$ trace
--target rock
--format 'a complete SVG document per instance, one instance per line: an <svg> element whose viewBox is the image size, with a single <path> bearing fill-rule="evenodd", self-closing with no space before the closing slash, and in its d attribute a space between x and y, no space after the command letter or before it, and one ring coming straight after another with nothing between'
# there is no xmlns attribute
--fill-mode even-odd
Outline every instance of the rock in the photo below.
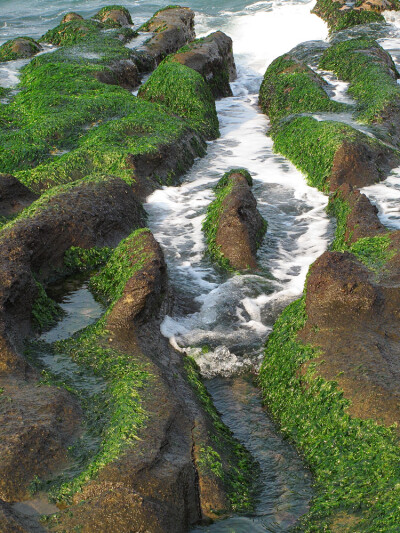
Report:
<svg viewBox="0 0 400 533"><path fill-rule="evenodd" d="M195 38L194 23L194 13L190 8L173 7L164 9L158 12L145 24L140 28L144 31L153 32L154 34L143 48L143 55L149 55L154 65L156 65L169 54L177 52L180 48Z"/></svg>
<svg viewBox="0 0 400 533"><path fill-rule="evenodd" d="M378 215L378 210L363 193L347 184L344 184L337 189L335 195L329 200L332 201L336 198L340 198L348 204L350 210L346 220L345 242L349 243L355 243L358 239L387 233L387 230L380 221Z"/></svg>
<svg viewBox="0 0 400 533"><path fill-rule="evenodd" d="M133 328L135 323L139 324L155 316L158 312L166 290L166 267L162 251L159 245L149 230L146 234L141 236L142 240L141 245L141 255L135 255L135 244L132 242L132 267L137 263L142 265L129 280L125 286L123 294L113 307L111 312L108 316L107 323L110 330L124 328ZM142 257L145 257L144 263Z"/></svg>
<svg viewBox="0 0 400 533"><path fill-rule="evenodd" d="M0 397L0 498L9 502L29 498L28 488L30 483L35 476L41 476L45 477L65 460L67 446L71 443L80 421L80 411L76 401L64 390L48 386L38 387L34 375L27 379L21 379L16 376L9 376L0 378L0 385L3 391Z"/></svg>
<svg viewBox="0 0 400 533"><path fill-rule="evenodd" d="M5 533L31 533L31 530L27 529L20 521L13 511L12 506L1 500L0 501L0 532Z"/></svg>
<svg viewBox="0 0 400 533"><path fill-rule="evenodd" d="M14 177L8 174L0 174L0 216L9 216L21 210L33 202L37 197L34 193Z"/></svg>
<svg viewBox="0 0 400 533"><path fill-rule="evenodd" d="M128 59L115 62L111 64L99 71L95 72L96 78L101 82L114 85L118 85L129 90L132 90L140 85L140 79L141 79L138 68L135 62L129 59Z"/></svg>
<svg viewBox="0 0 400 533"><path fill-rule="evenodd" d="M251 177L246 170L237 169L226 173L217 186L217 199L208 209L208 214L204 226L211 256L217 259L218 255L222 254L223 258L228 261L232 268L238 270L257 269L256 252L262 238L266 230L266 224L257 209L257 203L251 191ZM215 216L215 206L223 199L217 214ZM215 232L215 247L211 237Z"/></svg>
<svg viewBox="0 0 400 533"><path fill-rule="evenodd" d="M0 47L0 61L6 61L29 58L35 55L42 50L42 46L33 39L29 37L21 37L8 41L1 46Z"/></svg>
<svg viewBox="0 0 400 533"><path fill-rule="evenodd" d="M132 25L132 21L131 16L128 10L122 6L108 6L101 9L93 18L98 20L103 23L109 22L114 23L119 26L125 26Z"/></svg>
<svg viewBox="0 0 400 533"><path fill-rule="evenodd" d="M378 310L380 298L379 289L371 282L367 268L356 260L352 254L336 252L326 252L317 259L311 268L307 283L306 305L309 327L322 327L348 325L349 321L354 325L362 320L365 320Z"/></svg>
<svg viewBox="0 0 400 533"><path fill-rule="evenodd" d="M363 140L360 135L360 138L353 141L343 140L335 154L329 181L330 187L330 191L335 191L344 183L356 187L362 187L371 185L383 179L387 176L390 170L399 165L399 159L396 152L382 144L374 143L370 143L368 139Z"/></svg>
<svg viewBox="0 0 400 533"><path fill-rule="evenodd" d="M63 18L61 22L62 24L65 23L69 22L73 20L84 20L82 16L74 12L69 12L71 13L67 13Z"/></svg>
<svg viewBox="0 0 400 533"><path fill-rule="evenodd" d="M187 45L188 50L184 49L173 56L171 60L185 65L199 72L210 86L215 98L232 96L232 92L228 81L234 81L237 76L232 47L232 39L222 32L218 31L211 34L204 38L195 41Z"/></svg>

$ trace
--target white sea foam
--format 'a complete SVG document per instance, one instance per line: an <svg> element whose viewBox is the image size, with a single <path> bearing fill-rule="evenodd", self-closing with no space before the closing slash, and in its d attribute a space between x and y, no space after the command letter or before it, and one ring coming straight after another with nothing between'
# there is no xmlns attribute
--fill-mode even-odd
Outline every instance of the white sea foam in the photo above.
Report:
<svg viewBox="0 0 400 533"><path fill-rule="evenodd" d="M382 182L362 189L362 192L366 194L373 204L377 206L379 219L386 226L391 229L400 229L400 168L393 170L390 176Z"/></svg>
<svg viewBox="0 0 400 533"><path fill-rule="evenodd" d="M290 163L282 157L273 153L271 140L266 134L269 126L267 118L261 113L257 105L257 92L261 79L259 72L244 66L245 57L238 55L237 60L239 77L232 85L234 96L217 102L221 134L219 139L209 144L206 157L196 161L181 187L166 187L153 193L147 200L150 227L165 251L169 267L169 274L177 291L182 292L201 307L194 312L181 316L167 317L162 324L162 332L178 349L193 350L193 346L210 346L212 350L205 354L200 349L194 352L204 376L210 377L218 373L227 375L250 365L258 365L263 343L279 310L301 294L309 265L326 249L330 228L325 209L327 202L326 196L306 184L304 176ZM201 227L207 205L214 199L212 188L225 171L235 167L246 167L254 178L253 190L258 202L259 209L269 224L268 234L258 253L259 264L267 275L245 274L224 279L204 256L205 242ZM250 15L244 14L236 21L227 21L227 28L239 28L243 19ZM308 36L318 38L325 35L318 34ZM256 13L263 18L265 14Z"/></svg>

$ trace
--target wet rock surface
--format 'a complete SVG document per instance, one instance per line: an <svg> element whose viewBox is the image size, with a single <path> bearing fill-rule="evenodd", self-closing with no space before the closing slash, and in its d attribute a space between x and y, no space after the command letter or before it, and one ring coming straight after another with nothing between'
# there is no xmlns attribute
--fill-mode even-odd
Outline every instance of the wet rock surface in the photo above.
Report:
<svg viewBox="0 0 400 533"><path fill-rule="evenodd" d="M19 59L29 58L35 55L41 51L42 47L34 39L27 37L21 37L8 41L0 46L0 61L7 61Z"/></svg>
<svg viewBox="0 0 400 533"><path fill-rule="evenodd" d="M216 243L220 248L222 253L229 261L233 268L240 270L251 269L257 269L256 253L259 242L265 228L265 223L257 209L257 203L251 191L251 189L245 177L241 174L232 174L229 179L232 183L232 188L229 194L224 198L216 236Z"/></svg>
<svg viewBox="0 0 400 533"><path fill-rule="evenodd" d="M237 76L236 67L233 56L232 45L232 39L221 31L210 34L206 37L193 42L187 45L187 50L183 50L173 56L172 61L176 61L193 69L200 73L211 88L215 98L232 96L232 92L230 87L229 82L235 80Z"/></svg>
<svg viewBox="0 0 400 533"><path fill-rule="evenodd" d="M156 65L169 54L176 52L183 46L195 38L194 21L194 13L190 8L172 7L159 11L140 29L150 32L154 34L145 45L142 55L150 56L152 64Z"/></svg>

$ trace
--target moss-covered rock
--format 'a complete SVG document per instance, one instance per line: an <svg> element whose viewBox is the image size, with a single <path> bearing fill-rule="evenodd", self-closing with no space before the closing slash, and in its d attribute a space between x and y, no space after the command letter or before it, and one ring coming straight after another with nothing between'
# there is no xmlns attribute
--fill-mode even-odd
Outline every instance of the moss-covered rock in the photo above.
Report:
<svg viewBox="0 0 400 533"><path fill-rule="evenodd" d="M8 217L17 213L34 201L36 197L31 190L26 187L13 176L6 174L0 174L0 217Z"/></svg>
<svg viewBox="0 0 400 533"><path fill-rule="evenodd" d="M385 22L384 17L380 14L381 9L371 10L368 6L368 9L356 9L353 7L347 7L344 1L326 0L318 0L312 12L321 17L328 25L331 33L362 24L367 24L373 22Z"/></svg>
<svg viewBox="0 0 400 533"><path fill-rule="evenodd" d="M8 41L0 46L0 62L21 59L25 58L29 58L37 54L42 49L39 43L38 43L33 39L29 37L19 37Z"/></svg>
<svg viewBox="0 0 400 533"><path fill-rule="evenodd" d="M387 132L388 137L393 144L398 144L400 137L400 88L396 81L399 75L391 57L376 41L370 39L356 38L335 44L325 51L320 62L320 67L329 70L333 70L341 80L350 81L349 92L357 101L357 116L359 120L370 123L382 125Z"/></svg>
<svg viewBox="0 0 400 533"><path fill-rule="evenodd" d="M309 112L326 111L338 112L348 108L345 105L331 100L325 90L327 86L326 82L308 66L289 53L279 57L272 62L265 73L260 89L259 102L262 109L270 118L272 122L292 114Z"/></svg>
<svg viewBox="0 0 400 533"><path fill-rule="evenodd" d="M232 96L232 92L230 87L229 82L235 80L237 75L232 48L232 39L222 32L218 31L211 34L206 37L193 41L179 50L177 53L169 57L169 60L185 65L195 70L201 74L210 87L215 98Z"/></svg>
<svg viewBox="0 0 400 533"><path fill-rule="evenodd" d="M308 183L325 192L334 191L344 183L360 187L374 183L385 178L391 169L399 165L399 156L397 151L343 123L331 121L319 121L309 117L295 117L280 123L272 130L271 134L274 141L274 149L287 157L306 175Z"/></svg>
<svg viewBox="0 0 400 533"><path fill-rule="evenodd" d="M203 227L206 237L208 253L213 260L227 270L240 270L257 269L256 252L267 229L267 224L256 208L257 204L251 191L252 179L249 173L244 169L233 169L223 175L216 187L216 199L209 205Z"/></svg>
<svg viewBox="0 0 400 533"><path fill-rule="evenodd" d="M166 61L162 63L139 90L138 96L148 101L160 103L173 113L186 119L191 127L208 139L214 139L219 136L219 125L213 96L210 89L200 74L190 68L178 63Z"/></svg>
<svg viewBox="0 0 400 533"><path fill-rule="evenodd" d="M152 68L157 65L168 55L176 52L183 46L195 39L194 22L194 12L188 8L177 6L168 6L156 12L151 19L141 26L140 30L155 33L146 43L144 48L143 55L148 56L144 63L152 65Z"/></svg>
<svg viewBox="0 0 400 533"><path fill-rule="evenodd" d="M83 17L80 15L74 12L70 12L65 15L64 16L61 22L61 23L65 23L69 22L73 20L83 20Z"/></svg>
<svg viewBox="0 0 400 533"><path fill-rule="evenodd" d="M98 20L101 22L113 25L122 26L131 25L133 24L131 16L127 8L119 5L111 5L102 8L93 18Z"/></svg>

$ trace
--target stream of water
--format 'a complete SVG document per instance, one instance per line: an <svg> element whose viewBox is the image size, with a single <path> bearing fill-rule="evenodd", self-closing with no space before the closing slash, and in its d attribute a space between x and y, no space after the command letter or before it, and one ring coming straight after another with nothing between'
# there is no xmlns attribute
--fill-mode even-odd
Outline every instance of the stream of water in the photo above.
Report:
<svg viewBox="0 0 400 533"><path fill-rule="evenodd" d="M332 235L333 227L325 212L328 198L307 185L303 175L284 158L273 153L271 140L267 135L269 123L257 106L258 90L267 65L275 58L303 41L326 39L327 26L309 11L314 3L298 0L248 2L244 0L213 2L201 0L184 2L196 11L196 26L198 37L220 28L233 38L239 78L232 84L234 96L216 102L222 137L209 143L207 156L196 161L179 187L164 187L151 195L146 202L150 228L162 246L167 260L170 281L177 295L178 304L173 315L165 317L161 331L177 349L195 356L222 419L259 462L261 471L258 505L251 516L237 516L194 531L247 533L287 531L307 509L312 493L312 480L293 448L283 439L262 407L260 395L250 372L256 372L261 360L265 341L279 312L301 294L309 265L324 252ZM213 187L224 172L234 167L246 167L254 178L253 190L260 211L268 223L268 232L258 253L260 273L228 277L214 268L205 255L205 243L201 228L207 206L213 199ZM85 16L91 15L104 5L104 1L56 0L38 0L27 10L23 0L1 0L0 42L24 33L36 38L58 23L64 13L74 10ZM85 285L63 286L65 318L41 339L48 343L67 337L96 319L102 312ZM387 203L380 210L393 227L400 227L399 216L394 214L400 193L396 179L399 173L386 181L382 191L375 185L369 193L377 203ZM65 358L44 352L40 356L42 364L79 383L79 371ZM125 2L137 23L141 23L165 3L158 0L144 3L138 0ZM0 64L0 85L15 86L18 80L18 71L24 63ZM323 74L332 87L332 98L352 104L346 93L347 86L328 73ZM102 387L101 382L83 383L81 387ZM386 195L389 187L393 196ZM350 114L342 119L351 120Z"/></svg>

